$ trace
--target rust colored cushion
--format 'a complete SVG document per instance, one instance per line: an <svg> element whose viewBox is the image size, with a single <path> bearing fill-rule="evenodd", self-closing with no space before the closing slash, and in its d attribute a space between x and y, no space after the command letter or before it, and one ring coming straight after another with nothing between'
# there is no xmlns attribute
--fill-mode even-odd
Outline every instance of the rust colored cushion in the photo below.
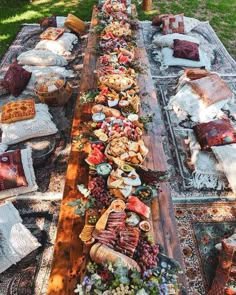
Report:
<svg viewBox="0 0 236 295"><path fill-rule="evenodd" d="M174 39L174 49L173 56L179 58L189 59L191 60L198 61L200 60L199 53L199 44L192 42L184 40Z"/></svg>
<svg viewBox="0 0 236 295"><path fill-rule="evenodd" d="M48 27L40 36L41 39L46 40L53 40L53 41L59 38L65 31L65 29L52 27Z"/></svg>
<svg viewBox="0 0 236 295"><path fill-rule="evenodd" d="M27 119L30 119L34 117L36 113L35 108L35 103L34 99L29 99L27 100L15 101L7 103L2 106L2 110L1 121L3 123L10 123Z"/></svg>
<svg viewBox="0 0 236 295"><path fill-rule="evenodd" d="M27 186L28 184L26 180L22 164L21 157L21 153L19 149L17 150L0 154L0 191L18 187Z"/></svg>
<svg viewBox="0 0 236 295"><path fill-rule="evenodd" d="M234 143L236 142L236 132L233 127L230 121L226 119L219 119L207 123L203 123L195 125L193 129L195 132L198 141L202 149L204 150L208 149L213 146L224 145Z"/></svg>
<svg viewBox="0 0 236 295"><path fill-rule="evenodd" d="M233 98L234 95L225 82L216 74L212 74L205 77L192 81L188 82L188 83L192 88L200 97L203 101L206 106L208 106L222 100L229 99Z"/></svg>
<svg viewBox="0 0 236 295"><path fill-rule="evenodd" d="M40 24L40 26L43 31L49 27L57 27L56 16L51 16L49 17L42 18L39 22Z"/></svg>
<svg viewBox="0 0 236 295"><path fill-rule="evenodd" d="M170 16L162 18L163 25L163 29L162 33L165 35L168 34L177 33L184 34L184 14L178 14L180 15Z"/></svg>
<svg viewBox="0 0 236 295"><path fill-rule="evenodd" d="M167 18L168 17L173 16L173 14L162 14L155 16L152 21L152 25L155 26L160 26L163 22L163 18Z"/></svg>
<svg viewBox="0 0 236 295"><path fill-rule="evenodd" d="M2 82L1 83L3 87L9 91L12 95L16 97L20 95L27 85L31 77L31 75L32 73L27 71L20 66L20 65L15 62L12 64L11 64L6 73Z"/></svg>

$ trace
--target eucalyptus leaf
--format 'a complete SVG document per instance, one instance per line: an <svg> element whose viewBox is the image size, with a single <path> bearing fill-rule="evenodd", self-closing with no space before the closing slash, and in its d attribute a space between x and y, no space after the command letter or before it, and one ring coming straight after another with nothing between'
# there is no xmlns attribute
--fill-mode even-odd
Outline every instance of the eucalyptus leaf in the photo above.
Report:
<svg viewBox="0 0 236 295"><path fill-rule="evenodd" d="M78 203L76 201L71 201L66 204L72 207L74 207L78 206Z"/></svg>

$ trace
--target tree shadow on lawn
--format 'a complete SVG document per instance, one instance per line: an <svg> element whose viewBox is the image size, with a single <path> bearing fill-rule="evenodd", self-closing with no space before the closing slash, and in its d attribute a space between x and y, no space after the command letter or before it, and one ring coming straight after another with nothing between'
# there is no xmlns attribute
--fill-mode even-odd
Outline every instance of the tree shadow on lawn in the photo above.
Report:
<svg viewBox="0 0 236 295"><path fill-rule="evenodd" d="M17 7L15 0L9 0L9 2L4 2L0 3L0 29L1 27L0 40L0 57L10 45L14 39L20 28L23 23L38 23L41 18L53 15L67 16L69 12L75 15L85 21L90 21L93 7L93 5L98 2L95 0L77 1L73 3L69 2L65 3L64 0L55 1L55 0L45 3L30 3L29 0L25 0L17 1Z"/></svg>

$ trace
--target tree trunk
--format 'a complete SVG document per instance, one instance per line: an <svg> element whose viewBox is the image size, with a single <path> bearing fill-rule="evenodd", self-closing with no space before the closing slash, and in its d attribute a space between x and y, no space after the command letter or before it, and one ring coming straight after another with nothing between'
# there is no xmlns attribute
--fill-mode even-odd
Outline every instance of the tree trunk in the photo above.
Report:
<svg viewBox="0 0 236 295"><path fill-rule="evenodd" d="M151 10L152 6L152 0L143 0L143 8L146 12L147 11Z"/></svg>

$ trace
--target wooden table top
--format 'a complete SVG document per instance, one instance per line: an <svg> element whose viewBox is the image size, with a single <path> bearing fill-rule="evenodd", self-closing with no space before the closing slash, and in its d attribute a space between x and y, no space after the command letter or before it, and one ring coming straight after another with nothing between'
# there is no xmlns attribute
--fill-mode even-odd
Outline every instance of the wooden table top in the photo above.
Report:
<svg viewBox="0 0 236 295"><path fill-rule="evenodd" d="M82 183L86 185L88 182L88 174L89 168L85 161L86 153L78 149L76 142L72 140L82 131L82 123L91 120L91 104L84 104L79 108L80 94L77 99L74 114L71 136L72 143L66 178L65 188L61 205L59 217L57 237L55 242L54 253L47 295L67 295L74 294L74 290L78 281L80 276L83 276L88 255L88 248L84 248L79 236L84 224L84 219L77 216L74 212L74 208L67 206L68 202L76 200L80 196L76 185ZM147 168L157 171L166 171L166 161L162 143L162 132L164 127L161 117L161 111L156 94L150 71L147 66L145 73L138 75L138 84L140 88L140 96L142 101L149 105L151 112L155 114L153 121L149 127L151 132L144 134L143 138L149 152L144 164ZM161 182L161 195L153 200L151 207L152 216L151 220L153 233L155 241L164 246L164 253L168 256L177 259L183 266L179 245L175 220L169 186L167 182ZM97 56L94 53L94 47L96 43L96 35L89 33L87 47L85 52L80 91L85 92L98 87L95 73ZM136 57L142 64L149 65L145 48L141 47L136 49ZM91 23L91 28L96 24L96 15L97 11L95 6ZM140 114L141 116L145 114L145 110L141 109ZM181 280L185 286L185 279L183 276Z"/></svg>

